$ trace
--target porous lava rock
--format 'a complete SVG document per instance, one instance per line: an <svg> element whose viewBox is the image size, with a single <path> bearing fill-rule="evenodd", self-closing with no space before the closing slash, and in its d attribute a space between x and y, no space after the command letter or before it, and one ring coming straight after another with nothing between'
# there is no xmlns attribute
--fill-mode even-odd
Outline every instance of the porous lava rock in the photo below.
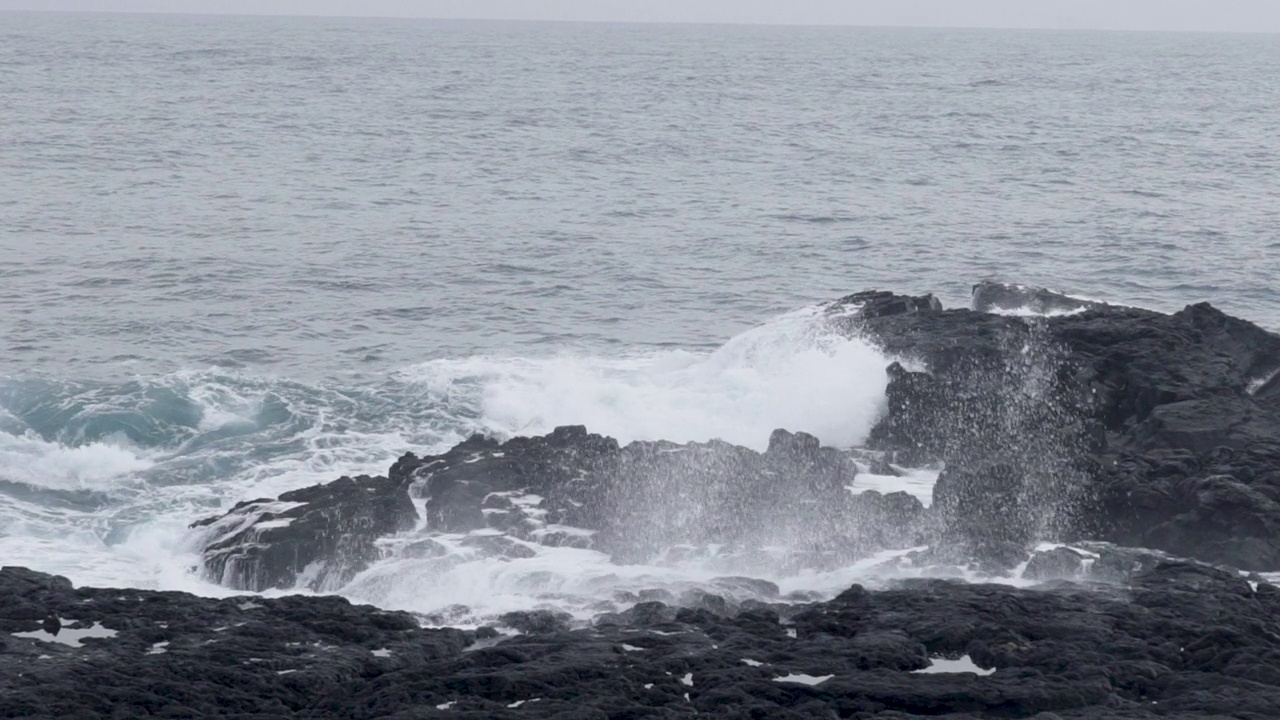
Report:
<svg viewBox="0 0 1280 720"><path fill-rule="evenodd" d="M376 539L416 526L418 515L404 484L395 478L362 476L354 478L344 477L330 483L290 491L273 500L265 499L241 502L222 515L194 523L206 539L202 555L206 576L236 590L303 587L317 591L339 587L379 556Z"/></svg>
<svg viewBox="0 0 1280 720"><path fill-rule="evenodd" d="M106 717L589 718L643 717L894 718L1273 718L1280 715L1280 635L1271 628L1280 609L1280 590L1265 583L1251 583L1233 573L1186 562L1162 562L1116 585L1054 582L1030 589L942 580L909 580L879 591L855 585L826 602L762 605L727 613L648 602L594 625L570 627L552 613L523 613L510 617L524 632L513 637L489 629L423 629L413 616L322 596L206 598L172 592L74 587L64 579L14 567L0 569L0 716L28 718ZM65 627L93 626L103 631L68 645L41 631L42 617L63 617ZM967 661L952 669L946 660Z"/></svg>
<svg viewBox="0 0 1280 720"><path fill-rule="evenodd" d="M975 288L975 306L987 309L1027 308L1069 312L1040 317L924 307L906 298L895 304L879 298L880 305L912 310L863 316L842 310L831 315L847 332L863 335L900 361L888 366L887 412L871 432L869 445L900 464L945 464L939 483L934 542L961 541L977 548L1004 548L1036 538L1085 538L1140 544L1182 555L1254 570L1280 569L1280 512L1275 445L1280 436L1280 336L1200 303L1173 314L1081 301L1036 288L983 284Z"/></svg>

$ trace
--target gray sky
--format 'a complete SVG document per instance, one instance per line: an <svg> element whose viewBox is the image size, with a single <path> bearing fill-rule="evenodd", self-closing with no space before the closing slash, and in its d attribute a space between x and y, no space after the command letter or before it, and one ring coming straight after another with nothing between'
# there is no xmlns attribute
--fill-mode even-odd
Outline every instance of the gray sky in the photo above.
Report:
<svg viewBox="0 0 1280 720"><path fill-rule="evenodd" d="M932 26L1073 28L1141 30L1244 31L1280 32L1280 0L0 0L0 10L82 10L152 12L202 12L556 20L884 25L928 25Z"/></svg>

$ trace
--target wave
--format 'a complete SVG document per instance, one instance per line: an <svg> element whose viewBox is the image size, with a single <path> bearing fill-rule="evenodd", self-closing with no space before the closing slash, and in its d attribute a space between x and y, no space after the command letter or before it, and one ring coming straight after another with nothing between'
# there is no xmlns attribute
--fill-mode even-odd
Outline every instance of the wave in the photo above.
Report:
<svg viewBox="0 0 1280 720"><path fill-rule="evenodd" d="M664 439L677 442L704 441L716 438L762 451L772 430L781 427L808 432L837 447L861 443L881 410L886 382L886 356L860 339L839 336L827 326L817 308L807 308L741 334L710 354L676 350L619 357L563 355L544 358L478 358L432 361L401 372L404 377L436 396L474 411L476 429L501 437L548 432L558 425L579 424L623 442Z"/></svg>
<svg viewBox="0 0 1280 720"><path fill-rule="evenodd" d="M712 352L668 350L612 356L558 354L542 357L473 357L430 361L401 369L362 385L308 384L220 369L181 372L117 383L0 379L0 484L0 552L8 561L70 576L76 582L217 592L194 575L188 524L246 498L267 497L348 474L381 474L402 452L438 453L476 432L505 437L546 432L561 424L583 424L623 442L658 438L686 442L717 438L763 450L776 427L808 431L832 446L860 444L880 412L886 381L884 356L863 341L840 336L828 327L819 307L790 313L739 335Z"/></svg>
<svg viewBox="0 0 1280 720"><path fill-rule="evenodd" d="M107 488L120 481L127 482L154 466L154 461L125 440L111 441L96 441L81 445L70 445L56 441L46 441L32 431L17 435L0 432L0 479L29 486L54 490L82 490Z"/></svg>

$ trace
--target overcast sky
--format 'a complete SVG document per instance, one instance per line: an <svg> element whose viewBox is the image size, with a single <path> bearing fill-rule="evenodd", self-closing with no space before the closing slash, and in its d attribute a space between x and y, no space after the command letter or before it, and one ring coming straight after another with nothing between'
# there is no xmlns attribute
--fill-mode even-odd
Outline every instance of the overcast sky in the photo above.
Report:
<svg viewBox="0 0 1280 720"><path fill-rule="evenodd" d="M201 12L558 20L807 24L912 25L986 27L1093 28L1100 29L1280 32L1280 0L0 0L0 10L82 10L152 12Z"/></svg>

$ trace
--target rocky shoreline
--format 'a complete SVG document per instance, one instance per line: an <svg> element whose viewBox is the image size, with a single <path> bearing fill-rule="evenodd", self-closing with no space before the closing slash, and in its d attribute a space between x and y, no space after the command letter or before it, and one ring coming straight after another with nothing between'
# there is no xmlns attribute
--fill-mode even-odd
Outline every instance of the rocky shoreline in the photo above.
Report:
<svg viewBox="0 0 1280 720"><path fill-rule="evenodd" d="M334 597L233 598L218 600L177 593L72 587L63 579L13 568L0 570L0 631L0 668L0 715L7 717L193 717L500 718L513 717L612 718L666 717L861 718L1162 718L1205 717L1272 718L1280 714L1280 635L1275 631L1280 589L1199 564L1168 562L1136 574L1122 584L1056 582L1029 589L941 580L913 580L873 593L855 585L827 603L759 603L728 614L649 601L576 630L550 616L527 612L504 620L519 636L493 630L425 629L408 613L383 611ZM53 641L38 628L50 613L79 621L58 633L71 645ZM86 637L75 626L99 630Z"/></svg>
<svg viewBox="0 0 1280 720"><path fill-rule="evenodd" d="M623 597L585 625L548 610L507 614L476 629L425 629L421 618L321 596L213 600L184 594L71 587L67 580L9 567L0 572L0 713L7 717L189 716L428 717L1037 717L1280 717L1280 591L1261 574L1280 572L1280 337L1200 303L1172 315L1081 300L1035 288L985 283L975 287L973 309L944 309L934 298L863 292L826 305L828 323L879 346L890 358L885 412L862 449L826 448L810 435L777 430L763 453L723 443L618 442L578 426L505 442L477 436L438 456L405 455L382 477L357 477L245 503L196 523L206 576L232 589L334 591L393 550L404 558L440 558L451 544L498 558L525 558L539 547L590 547L625 563L681 548L712 548L738 568L768 562L823 570L893 550L893 563L1042 582L1029 588L938 579L901 579L872 590L855 585L830 601L782 594L761 579L726 577L752 591ZM861 477L905 473L920 467L941 468L929 503L909 493L868 490Z"/></svg>

